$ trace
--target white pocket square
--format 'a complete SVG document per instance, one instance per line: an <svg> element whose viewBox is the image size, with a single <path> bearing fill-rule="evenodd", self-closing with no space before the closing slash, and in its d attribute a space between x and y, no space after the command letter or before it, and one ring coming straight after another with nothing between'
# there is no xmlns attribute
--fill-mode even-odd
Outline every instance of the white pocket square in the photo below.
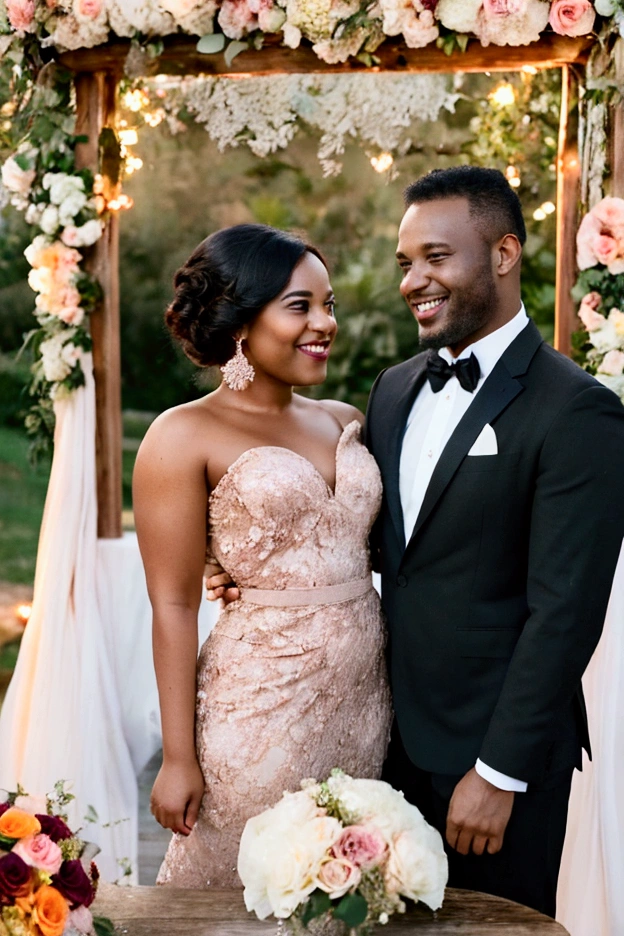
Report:
<svg viewBox="0 0 624 936"><path fill-rule="evenodd" d="M490 424L486 424L483 428L481 432L468 453L469 456L489 456L498 454L498 450L496 434Z"/></svg>

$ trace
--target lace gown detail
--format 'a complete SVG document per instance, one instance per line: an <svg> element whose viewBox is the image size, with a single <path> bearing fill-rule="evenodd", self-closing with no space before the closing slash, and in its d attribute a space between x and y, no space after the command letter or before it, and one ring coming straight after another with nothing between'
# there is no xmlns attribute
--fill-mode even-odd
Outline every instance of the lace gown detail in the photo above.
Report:
<svg viewBox="0 0 624 936"><path fill-rule="evenodd" d="M333 604L267 608L246 600L233 601L222 613L198 657L196 743L206 786L198 821L189 837L174 834L158 877L158 883L184 887L241 886L236 870L239 840L247 818L273 805L285 790L298 790L303 777L323 778L335 766L357 777L379 778L392 718L384 657L385 636L378 595L373 589L363 596ZM337 448L335 494L310 461L284 448L267 446L250 449L236 460L211 494L209 504L211 548L214 555L242 589L304 589L365 579L370 573L367 538L381 501L381 482L376 464L359 440L359 425L355 422L345 427Z"/></svg>

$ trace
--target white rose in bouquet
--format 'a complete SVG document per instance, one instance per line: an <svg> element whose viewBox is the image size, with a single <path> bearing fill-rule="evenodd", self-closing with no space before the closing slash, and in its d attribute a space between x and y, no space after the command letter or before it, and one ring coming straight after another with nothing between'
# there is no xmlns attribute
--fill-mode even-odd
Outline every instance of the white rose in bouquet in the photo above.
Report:
<svg viewBox="0 0 624 936"><path fill-rule="evenodd" d="M324 815L306 791L286 795L276 806L248 820L241 838L238 863L238 872L245 888L244 898L247 909L255 912L261 920L272 914L278 918L287 918L316 888L319 871L329 849L340 836L343 828L338 820Z"/></svg>
<svg viewBox="0 0 624 936"><path fill-rule="evenodd" d="M76 190L63 199L59 206L59 215L60 223L64 226L72 224L73 220L76 216L85 206L87 202L87 197L84 191Z"/></svg>
<svg viewBox="0 0 624 936"><path fill-rule="evenodd" d="M73 247L83 247L90 246L96 242L101 236L103 228L102 222L98 219L93 219L78 227L71 225L66 226L61 235L61 240L66 246Z"/></svg>
<svg viewBox="0 0 624 936"><path fill-rule="evenodd" d="M51 382L60 382L68 376L81 354L81 350L66 339L73 337L74 331L58 333L40 344L40 350L45 378Z"/></svg>
<svg viewBox="0 0 624 936"><path fill-rule="evenodd" d="M25 219L27 224L38 225L40 221L44 208L45 207L39 204L31 203L28 207L25 214Z"/></svg>
<svg viewBox="0 0 624 936"><path fill-rule="evenodd" d="M385 873L386 886L389 893L398 893L416 902L421 901L433 910L437 910L442 905L448 872L447 860L440 833L431 826L424 822L417 828L408 828L395 835L390 844L390 853Z"/></svg>

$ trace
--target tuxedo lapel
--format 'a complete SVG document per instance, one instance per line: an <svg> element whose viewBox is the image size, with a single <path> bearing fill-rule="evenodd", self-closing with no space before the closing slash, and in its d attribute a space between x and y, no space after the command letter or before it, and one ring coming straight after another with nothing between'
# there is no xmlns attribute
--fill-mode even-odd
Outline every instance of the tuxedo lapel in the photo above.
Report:
<svg viewBox="0 0 624 936"><path fill-rule="evenodd" d="M425 379L426 365L426 355L420 355L414 361L413 371L388 414L388 430L384 478L384 492L397 537L403 551L405 547L405 537L403 515L400 497L399 484L400 454L408 417L415 399Z"/></svg>
<svg viewBox="0 0 624 936"><path fill-rule="evenodd" d="M412 543L444 492L457 470L486 424L491 423L524 389L523 383L516 378L525 373L535 352L543 340L534 324L531 321L504 353L456 428L444 449L433 473L408 545Z"/></svg>

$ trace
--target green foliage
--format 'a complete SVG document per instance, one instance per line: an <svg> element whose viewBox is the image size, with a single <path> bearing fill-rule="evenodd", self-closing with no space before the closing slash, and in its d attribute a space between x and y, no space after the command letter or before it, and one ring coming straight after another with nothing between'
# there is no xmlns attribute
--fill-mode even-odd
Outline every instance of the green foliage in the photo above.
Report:
<svg viewBox="0 0 624 936"><path fill-rule="evenodd" d="M356 892L346 894L334 908L333 913L334 918L342 920L351 928L356 927L365 922L368 911L368 905L365 899Z"/></svg>
<svg viewBox="0 0 624 936"><path fill-rule="evenodd" d="M579 303L587 293L594 291L600 294L602 301L602 307L600 311L607 315L611 308L624 309L624 275L612 275L605 266L599 265L580 272L572 292L573 298Z"/></svg>
<svg viewBox="0 0 624 936"><path fill-rule="evenodd" d="M310 921L328 912L331 908L332 904L328 894L318 889L314 890L305 904L301 917L302 922L306 928Z"/></svg>
<svg viewBox="0 0 624 936"><path fill-rule="evenodd" d="M49 474L49 463L42 462L35 471L28 463L28 440L23 431L0 426L0 567L2 579L17 583L29 584L33 581L38 540Z"/></svg>
<svg viewBox="0 0 624 936"><path fill-rule="evenodd" d="M116 932L115 926L111 920L107 918L98 916L93 916L93 924L96 936L115 936Z"/></svg>

